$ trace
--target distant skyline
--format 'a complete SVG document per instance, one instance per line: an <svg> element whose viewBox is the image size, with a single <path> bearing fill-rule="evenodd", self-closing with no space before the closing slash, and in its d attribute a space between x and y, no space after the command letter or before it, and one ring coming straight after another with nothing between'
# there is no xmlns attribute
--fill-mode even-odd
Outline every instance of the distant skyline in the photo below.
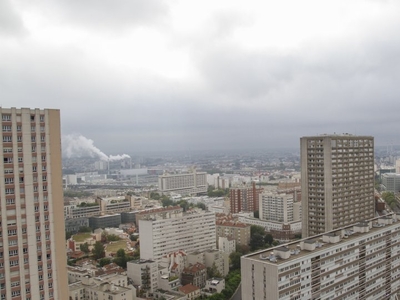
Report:
<svg viewBox="0 0 400 300"><path fill-rule="evenodd" d="M318 1L238 1L142 0L100 1L42 0L31 2L19 0L1 0L0 8L0 107L60 108L63 136L80 135L94 141L94 145L107 155L170 151L271 149L287 147L300 149L300 137L335 132L374 136L377 147L392 144L399 145L400 77L400 18L400 2L392 0Z"/></svg>

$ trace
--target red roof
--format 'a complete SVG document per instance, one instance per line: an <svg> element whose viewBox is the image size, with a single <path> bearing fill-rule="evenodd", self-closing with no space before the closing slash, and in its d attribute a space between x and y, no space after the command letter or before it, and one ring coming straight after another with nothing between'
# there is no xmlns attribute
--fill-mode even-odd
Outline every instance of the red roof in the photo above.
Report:
<svg viewBox="0 0 400 300"><path fill-rule="evenodd" d="M200 288L189 283L190 284L188 284L184 286L179 287L179 291L180 291L186 294L186 295L191 293L197 290L200 290Z"/></svg>

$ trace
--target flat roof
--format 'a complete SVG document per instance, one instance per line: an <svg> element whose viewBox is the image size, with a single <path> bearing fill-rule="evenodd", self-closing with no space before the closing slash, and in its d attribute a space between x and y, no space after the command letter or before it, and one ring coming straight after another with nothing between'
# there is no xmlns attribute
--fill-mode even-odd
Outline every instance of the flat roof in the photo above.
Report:
<svg viewBox="0 0 400 300"><path fill-rule="evenodd" d="M272 248L262 250L249 254L242 256L242 257L253 260L262 262L267 264L278 265L286 263L300 258L304 256L310 255L310 253L314 253L318 251L328 250L339 245L361 237L364 235L369 234L380 231L384 227L399 225L397 219L396 222L393 218L394 223L389 225L372 226L368 232L362 233L353 231L353 226L356 226L358 224L355 224L341 228L336 229L330 232L325 233L308 238L288 243ZM334 234L340 230L344 230L351 231L351 234L336 243L326 243L322 242L323 235ZM271 261L268 259L271 252L278 251L283 247L287 248L291 252L297 251L297 255L293 253L288 259L283 259L274 255L277 260ZM313 242L317 243L315 250L310 251L305 249L302 250L298 247L301 242L312 244ZM382 217L377 217L368 221L374 224L377 223L379 219L385 219Z"/></svg>

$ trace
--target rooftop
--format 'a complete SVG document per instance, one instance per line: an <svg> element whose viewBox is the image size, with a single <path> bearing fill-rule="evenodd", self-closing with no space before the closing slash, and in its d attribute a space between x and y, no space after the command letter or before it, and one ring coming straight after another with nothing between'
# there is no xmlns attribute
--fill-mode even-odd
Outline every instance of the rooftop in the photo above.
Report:
<svg viewBox="0 0 400 300"><path fill-rule="evenodd" d="M262 262L268 264L272 264L277 265L285 263L289 261L295 260L314 252L325 251L330 248L359 238L365 235L380 231L384 227L399 225L398 220L395 214L391 214L389 218L387 216L374 218L370 220L362 222L334 230L329 232L288 243L272 248L266 249L242 256L245 258Z"/></svg>

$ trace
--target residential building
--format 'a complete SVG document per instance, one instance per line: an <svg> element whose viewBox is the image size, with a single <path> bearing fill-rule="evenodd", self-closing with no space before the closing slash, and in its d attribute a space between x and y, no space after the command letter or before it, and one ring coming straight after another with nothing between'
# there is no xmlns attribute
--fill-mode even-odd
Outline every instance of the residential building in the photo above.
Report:
<svg viewBox="0 0 400 300"><path fill-rule="evenodd" d="M157 290L158 286L158 270L157 263L152 260L141 259L139 260L135 260L127 262L127 272L128 278L132 280L134 286L139 286L142 291L148 292L152 293Z"/></svg>
<svg viewBox="0 0 400 300"><path fill-rule="evenodd" d="M241 185L231 188L229 192L230 206L230 213L249 212L259 211L259 195L262 191L262 188L257 188L255 182L250 183L252 184L247 184Z"/></svg>
<svg viewBox="0 0 400 300"><path fill-rule="evenodd" d="M265 191L260 194L259 201L259 219L264 220L286 223L294 221L293 210L293 195L283 193L279 193L271 191Z"/></svg>
<svg viewBox="0 0 400 300"><path fill-rule="evenodd" d="M280 241L287 241L295 237L295 235L301 234L302 230L302 224L301 220L294 221L285 223L281 222L261 220L247 214L236 214L238 221L245 224L249 226L254 225L264 227L265 231L270 233L274 238ZM293 206L296 207L296 205Z"/></svg>
<svg viewBox="0 0 400 300"><path fill-rule="evenodd" d="M169 274L167 275L171 276L181 278L181 274L184 268L188 265L187 260L187 255L184 251L180 250L168 254L163 256L160 261L159 265L162 267L166 268Z"/></svg>
<svg viewBox="0 0 400 300"><path fill-rule="evenodd" d="M206 281L206 285L204 289L205 290L207 294L220 293L221 293L224 288L225 290L225 279L221 278L211 278Z"/></svg>
<svg viewBox="0 0 400 300"><path fill-rule="evenodd" d="M191 264L183 270L181 280L182 286L184 286L188 284L191 284L200 288L202 288L205 286L207 277L207 270L205 265L199 262L192 265L193 264Z"/></svg>
<svg viewBox="0 0 400 300"><path fill-rule="evenodd" d="M0 152L2 164L0 164L0 222L1 228L0 261L0 299L63 299L68 292L68 287L66 266L65 231L63 216L62 168L61 155L60 110L44 109L46 110L23 108L0 108L2 127L2 141L0 145Z"/></svg>
<svg viewBox="0 0 400 300"><path fill-rule="evenodd" d="M198 172L197 173L195 169L190 172L186 173L170 174L166 173L160 176L159 177L159 181L158 188L161 194L170 194L171 192L176 193L183 195L188 195L207 194L207 172Z"/></svg>
<svg viewBox="0 0 400 300"><path fill-rule="evenodd" d="M312 236L374 217L374 139L370 136L356 136L348 134L341 135L325 135L306 137L301 137L301 183L302 205L302 237Z"/></svg>
<svg viewBox="0 0 400 300"><path fill-rule="evenodd" d="M86 299L91 300L127 300L133 299L133 292L127 283L127 277L123 275L117 274L114 274L103 277L92 277L88 275L83 276L80 282L76 282L69 285L69 299L74 300ZM59 298L64 300L65 298Z"/></svg>
<svg viewBox="0 0 400 300"><path fill-rule="evenodd" d="M200 288L191 284L186 284L188 285L182 286L179 289L180 293L181 292L185 295L187 300L193 300L198 298L201 296L201 292Z"/></svg>
<svg viewBox="0 0 400 300"><path fill-rule="evenodd" d="M214 249L210 250L206 250L204 253L205 260L205 264L206 268L213 268L214 265L216 269L221 276L224 277L228 274L229 270L229 254L225 253L225 252L217 250L218 249Z"/></svg>
<svg viewBox="0 0 400 300"><path fill-rule="evenodd" d="M234 238L230 237L221 237L221 235L218 239L218 249L223 252L227 253L228 255L236 251L236 241Z"/></svg>
<svg viewBox="0 0 400 300"><path fill-rule="evenodd" d="M216 248L216 244L215 217L214 213L203 211L199 209L189 211L180 216L171 215L171 218L159 219L144 219L139 221L140 249L140 254L142 259L151 259L159 262L163 256L174 251L183 250L187 253L195 251L203 251Z"/></svg>
<svg viewBox="0 0 400 300"><path fill-rule="evenodd" d="M386 299L395 300L400 296L400 223L397 216L391 215L369 220L283 245L243 256L241 260L242 286L242 300L253 299L284 300L299 299L361 299L365 300Z"/></svg>
<svg viewBox="0 0 400 300"><path fill-rule="evenodd" d="M137 228L139 228L140 224L140 220L149 219L167 219L171 218L182 217L183 215L183 211L182 207L178 206L170 206L168 207L151 208L135 212L135 223Z"/></svg>
<svg viewBox="0 0 400 300"><path fill-rule="evenodd" d="M382 183L385 189L385 191L391 192L396 194L400 192L400 174L392 173L387 173L382 175Z"/></svg>
<svg viewBox="0 0 400 300"><path fill-rule="evenodd" d="M237 245L249 245L250 241L250 231L251 225L245 224L237 221L233 221L217 220L216 225L216 244L220 237L228 237L234 239Z"/></svg>

